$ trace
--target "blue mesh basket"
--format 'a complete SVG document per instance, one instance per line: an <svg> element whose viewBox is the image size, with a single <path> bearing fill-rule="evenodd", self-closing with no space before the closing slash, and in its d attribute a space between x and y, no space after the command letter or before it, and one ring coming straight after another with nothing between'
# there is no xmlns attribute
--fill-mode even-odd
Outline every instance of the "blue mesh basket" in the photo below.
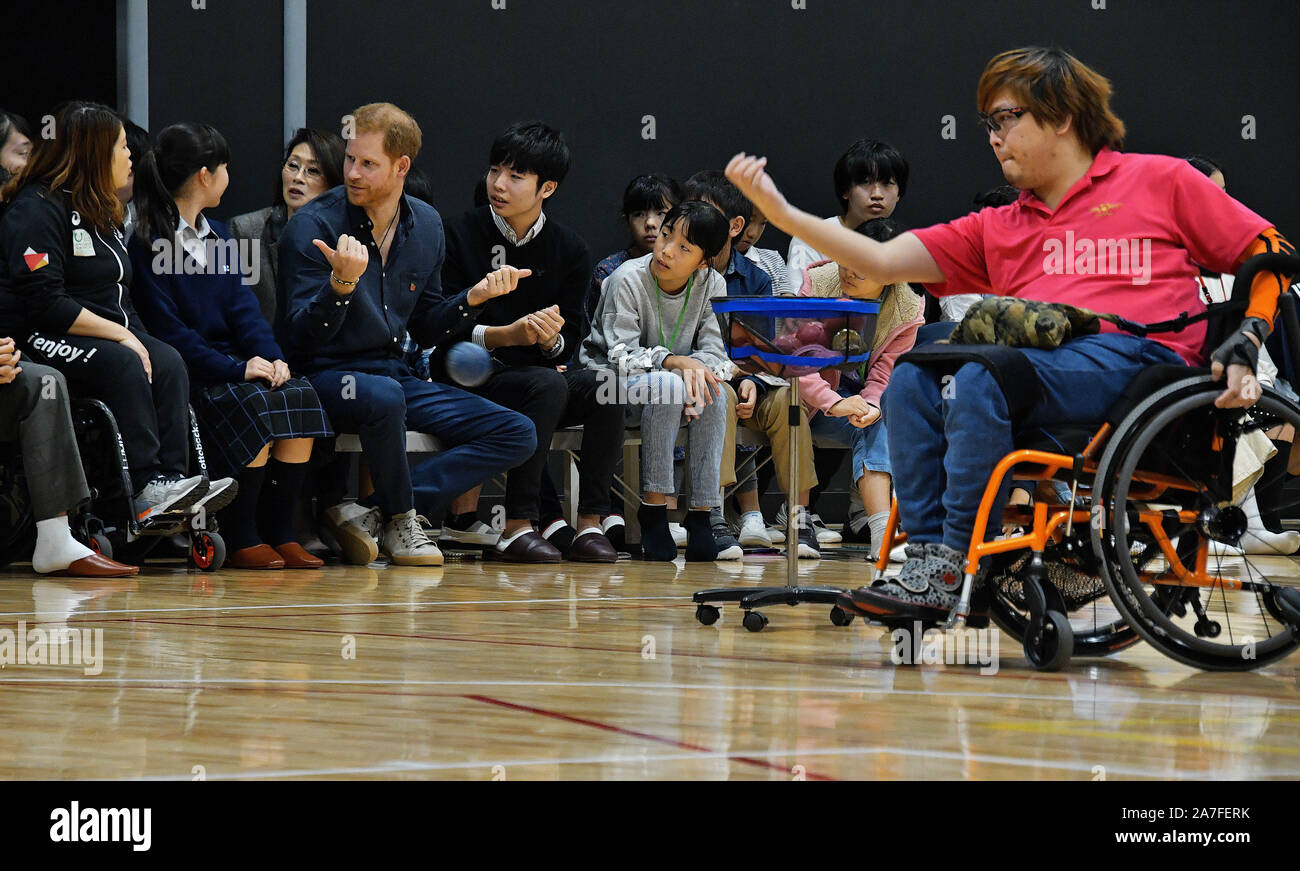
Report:
<svg viewBox="0 0 1300 871"><path fill-rule="evenodd" d="M721 317L724 325L723 334L730 356L742 370L752 373L764 372L786 378L798 377L827 368L855 369L869 359L879 308L879 302L865 300L795 297L724 296L711 299L713 310Z"/></svg>

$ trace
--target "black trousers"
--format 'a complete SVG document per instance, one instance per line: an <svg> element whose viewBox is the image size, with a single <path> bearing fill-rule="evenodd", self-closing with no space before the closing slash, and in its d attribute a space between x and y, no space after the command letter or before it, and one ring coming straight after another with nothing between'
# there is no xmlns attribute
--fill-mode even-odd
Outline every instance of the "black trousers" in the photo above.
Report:
<svg viewBox="0 0 1300 871"><path fill-rule="evenodd" d="M52 368L28 362L25 356L20 364L22 369L13 382L0 386L0 442L18 442L21 448L29 494L36 521L46 520L71 511L90 498L74 434L66 381L60 372Z"/></svg>
<svg viewBox="0 0 1300 871"><path fill-rule="evenodd" d="M600 389L597 370L568 370L562 373L548 367L523 366L502 370L474 391L493 402L520 413L532 420L536 429L537 447L533 455L508 473L505 505L507 518L539 521L539 490L552 436L557 428L582 425L584 430L580 456L578 509L580 514L601 515L608 511L609 491L615 466L622 451L624 409L621 404L609 401L616 396L616 391Z"/></svg>
<svg viewBox="0 0 1300 871"><path fill-rule="evenodd" d="M151 384L136 353L115 341L91 337L32 333L23 344L24 358L61 370L73 395L99 399L112 410L123 440L134 487L137 491L157 476L185 476L188 470L190 436L188 403L189 389L188 371L181 357L171 346L137 329L131 330L150 354L153 379Z"/></svg>

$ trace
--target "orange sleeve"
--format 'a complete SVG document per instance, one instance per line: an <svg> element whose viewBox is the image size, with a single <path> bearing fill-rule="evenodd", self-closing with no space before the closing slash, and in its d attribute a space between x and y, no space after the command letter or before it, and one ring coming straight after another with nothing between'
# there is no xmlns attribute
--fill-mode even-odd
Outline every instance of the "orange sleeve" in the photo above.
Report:
<svg viewBox="0 0 1300 871"><path fill-rule="evenodd" d="M1277 301L1290 284L1291 277L1268 271L1263 271L1257 274L1250 289L1248 306L1245 316L1260 318L1272 325L1277 311ZM1295 255L1296 248L1274 227L1270 227L1256 237L1236 262L1235 268L1239 268L1246 260L1258 254L1277 252Z"/></svg>

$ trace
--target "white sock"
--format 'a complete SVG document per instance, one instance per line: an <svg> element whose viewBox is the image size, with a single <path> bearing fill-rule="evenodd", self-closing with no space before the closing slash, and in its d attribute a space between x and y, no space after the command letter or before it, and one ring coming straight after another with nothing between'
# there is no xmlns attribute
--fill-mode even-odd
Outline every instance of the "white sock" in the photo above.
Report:
<svg viewBox="0 0 1300 871"><path fill-rule="evenodd" d="M66 515L37 521L37 539L32 560L33 570L42 574L66 569L75 561L93 555L94 551L79 542L72 536Z"/></svg>
<svg viewBox="0 0 1300 871"><path fill-rule="evenodd" d="M529 526L519 530L508 536L502 533L496 546L499 550L504 551L516 540L523 535L534 530Z"/></svg>
<svg viewBox="0 0 1300 871"><path fill-rule="evenodd" d="M867 522L870 532L872 558L878 558L881 544L887 530L889 514L888 512L880 512L867 516Z"/></svg>
<svg viewBox="0 0 1300 871"><path fill-rule="evenodd" d="M575 541L578 538L588 534L601 534L602 530L597 526L587 526L577 531L574 537Z"/></svg>

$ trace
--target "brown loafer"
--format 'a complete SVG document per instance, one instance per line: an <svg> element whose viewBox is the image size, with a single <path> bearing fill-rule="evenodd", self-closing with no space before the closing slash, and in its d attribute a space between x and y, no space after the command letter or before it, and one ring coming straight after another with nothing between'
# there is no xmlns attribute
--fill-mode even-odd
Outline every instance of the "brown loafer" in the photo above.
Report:
<svg viewBox="0 0 1300 871"><path fill-rule="evenodd" d="M297 541L291 541L274 547L275 552L284 560L284 567L290 569L314 569L323 567L324 561L308 552Z"/></svg>
<svg viewBox="0 0 1300 871"><path fill-rule="evenodd" d="M248 569L283 569L286 563L276 550L265 544L260 544L255 546L236 550L229 557L227 565L233 568Z"/></svg>
<svg viewBox="0 0 1300 871"><path fill-rule="evenodd" d="M535 531L529 530L516 538L504 550L497 546L487 551L498 560L521 563L557 563L562 561L563 557L559 551Z"/></svg>
<svg viewBox="0 0 1300 871"><path fill-rule="evenodd" d="M599 563L617 563L618 554L615 548L605 535L594 529L574 537L567 551L566 557L569 561Z"/></svg>
<svg viewBox="0 0 1300 871"><path fill-rule="evenodd" d="M46 576L108 578L132 576L139 573L139 567L121 564L98 553L73 561L67 569L46 573Z"/></svg>

